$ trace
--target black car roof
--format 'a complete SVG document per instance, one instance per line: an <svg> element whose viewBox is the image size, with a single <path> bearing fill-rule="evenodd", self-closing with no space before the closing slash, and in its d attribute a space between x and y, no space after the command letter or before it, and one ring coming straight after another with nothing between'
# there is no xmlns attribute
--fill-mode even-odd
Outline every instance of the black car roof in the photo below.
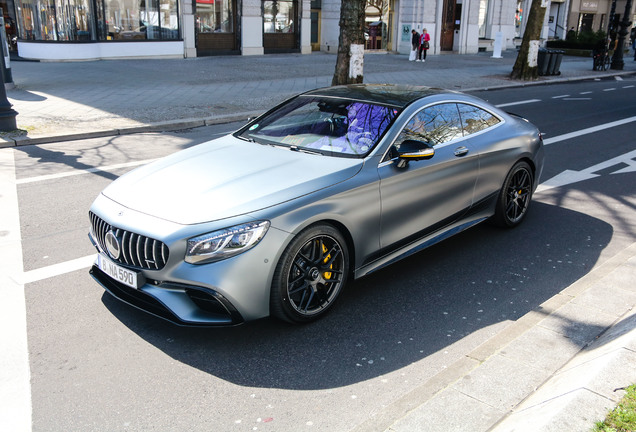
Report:
<svg viewBox="0 0 636 432"><path fill-rule="evenodd" d="M443 89L423 86L393 85L395 84L355 84L351 85L327 87L306 92L301 96L317 96L330 97L362 101L383 105L387 105L402 108L408 105L414 101L428 96L446 93L456 93L456 92Z"/></svg>

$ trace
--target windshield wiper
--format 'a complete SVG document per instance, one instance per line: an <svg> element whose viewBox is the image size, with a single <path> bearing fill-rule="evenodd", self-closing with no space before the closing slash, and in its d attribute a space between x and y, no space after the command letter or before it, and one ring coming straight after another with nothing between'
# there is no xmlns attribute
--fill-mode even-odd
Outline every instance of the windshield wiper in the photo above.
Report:
<svg viewBox="0 0 636 432"><path fill-rule="evenodd" d="M307 153L307 154L318 155L322 155L322 153L310 150L304 148L300 148L297 146L290 146L289 149L293 151Z"/></svg>
<svg viewBox="0 0 636 432"><path fill-rule="evenodd" d="M247 137L245 137L241 135L233 135L236 137L244 141L250 142L252 143L256 143L256 142L253 138Z"/></svg>

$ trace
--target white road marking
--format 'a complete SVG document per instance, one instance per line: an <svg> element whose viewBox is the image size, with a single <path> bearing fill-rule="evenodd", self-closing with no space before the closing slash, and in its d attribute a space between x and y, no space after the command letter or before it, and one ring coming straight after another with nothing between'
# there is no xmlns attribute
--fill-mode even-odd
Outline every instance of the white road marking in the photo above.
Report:
<svg viewBox="0 0 636 432"><path fill-rule="evenodd" d="M606 89L603 89L604 92L614 91L617 89L615 88L610 88Z"/></svg>
<svg viewBox="0 0 636 432"><path fill-rule="evenodd" d="M615 76L615 80L619 81L623 81L623 78L620 76Z"/></svg>
<svg viewBox="0 0 636 432"><path fill-rule="evenodd" d="M565 98L562 100L571 101L584 101L591 100L593 99L589 97L587 98L575 98L567 97L569 98Z"/></svg>
<svg viewBox="0 0 636 432"><path fill-rule="evenodd" d="M2 352L0 356L0 423L2 430L24 432L31 431L32 408L31 399L29 357L27 338L26 307L24 285L18 281L23 272L23 262L18 205L18 198L15 177L14 149L1 149L0 154L0 345Z"/></svg>
<svg viewBox="0 0 636 432"><path fill-rule="evenodd" d="M566 170L559 174L544 182L537 188L537 192L539 192L594 178L600 175L595 173L617 165L617 169L610 174L619 174L631 172L636 172L636 149L620 156L610 159L580 171Z"/></svg>
<svg viewBox="0 0 636 432"><path fill-rule="evenodd" d="M551 98L554 99L566 98L570 96L569 94L568 95L564 95L554 96Z"/></svg>
<svg viewBox="0 0 636 432"><path fill-rule="evenodd" d="M636 86L634 85L629 85L621 87L625 89L629 88L633 88Z"/></svg>
<svg viewBox="0 0 636 432"><path fill-rule="evenodd" d="M505 107L519 105L538 102L542 101L539 99L531 99L529 100L528 100L513 102L495 105L499 108Z"/></svg>
<svg viewBox="0 0 636 432"><path fill-rule="evenodd" d="M583 92L578 93L581 95L590 94L594 93L591 91L585 91Z"/></svg>
<svg viewBox="0 0 636 432"><path fill-rule="evenodd" d="M544 140L544 145L547 145L562 141L584 135L592 133L614 127L622 125L636 121L636 116L616 121L592 127L550 138Z"/></svg>
<svg viewBox="0 0 636 432"><path fill-rule="evenodd" d="M60 263L25 272L23 274L22 279L22 283L25 284L38 281L68 273L78 270L84 269L92 266L96 259L96 254L91 255Z"/></svg>

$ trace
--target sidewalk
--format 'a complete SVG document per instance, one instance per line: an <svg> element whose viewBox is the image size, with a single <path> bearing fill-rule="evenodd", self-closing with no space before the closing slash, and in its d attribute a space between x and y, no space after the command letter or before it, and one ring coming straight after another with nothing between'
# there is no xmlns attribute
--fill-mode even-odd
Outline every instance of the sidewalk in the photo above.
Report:
<svg viewBox="0 0 636 432"><path fill-rule="evenodd" d="M635 243L517 321L422 386L405 395L357 428L355 432L468 431L472 432L553 431L588 431L625 393L616 389L636 383L636 258ZM12 62L12 71L16 87L6 92L17 113L18 127L26 131L26 135L0 139L0 147L7 147L146 131L171 130L246 119L299 92L330 85L336 59L334 54L315 53L310 55L274 55L251 57L215 57L175 60L130 60L63 63ZM592 72L592 58L564 57L558 76L541 77L535 82L515 82L508 78L517 52L503 52L503 59L493 59L490 54L429 56L426 63L408 62L406 55L370 54L365 56L365 82L427 85L466 91L514 86L523 86L636 73L636 64L631 57L625 57L625 71Z"/></svg>
<svg viewBox="0 0 636 432"><path fill-rule="evenodd" d="M596 421L602 421L625 393L622 389L636 382L636 303L636 243L617 255L514 323L445 371L445 377L436 377L423 389L415 391L394 405L403 411L403 416L384 419L389 425L381 429L387 432L438 431L497 432L590 432ZM378 430L379 421L388 412L379 414L380 418L355 430L357 432Z"/></svg>
<svg viewBox="0 0 636 432"><path fill-rule="evenodd" d="M7 91L8 99L18 113L17 120L18 128L24 131L20 136L4 134L5 142L0 141L0 147L30 144L143 131L188 128L214 123L242 120L259 113L293 95L311 89L330 85L337 57L333 54L315 53L310 55L291 54L248 57L234 56L168 60L123 60L76 62L11 62L15 88ZM505 51L502 58L492 58L491 52L469 55L430 55L425 63L409 62L406 55L382 54L365 54L364 79L365 83L392 83L433 86L463 91L521 85L534 85L549 82L636 73L636 64L631 57L626 57L624 71L593 72L591 58L564 57L560 67L561 75L541 77L535 82L510 81L509 75L517 55L516 51Z"/></svg>

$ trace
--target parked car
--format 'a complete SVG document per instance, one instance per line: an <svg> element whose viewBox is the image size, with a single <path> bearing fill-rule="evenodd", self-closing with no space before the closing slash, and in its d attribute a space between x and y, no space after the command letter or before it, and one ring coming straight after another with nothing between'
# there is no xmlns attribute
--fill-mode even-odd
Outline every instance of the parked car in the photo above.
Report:
<svg viewBox="0 0 636 432"><path fill-rule="evenodd" d="M351 85L314 90L289 99L232 134L186 149L127 173L106 187L90 207L91 239L99 254L90 274L116 298L176 324L198 326L231 325L272 315L295 324L313 321L329 311L351 278L360 278L488 219L502 227L515 227L525 218L545 160L541 132L530 123L466 94L434 88L390 85Z"/></svg>

